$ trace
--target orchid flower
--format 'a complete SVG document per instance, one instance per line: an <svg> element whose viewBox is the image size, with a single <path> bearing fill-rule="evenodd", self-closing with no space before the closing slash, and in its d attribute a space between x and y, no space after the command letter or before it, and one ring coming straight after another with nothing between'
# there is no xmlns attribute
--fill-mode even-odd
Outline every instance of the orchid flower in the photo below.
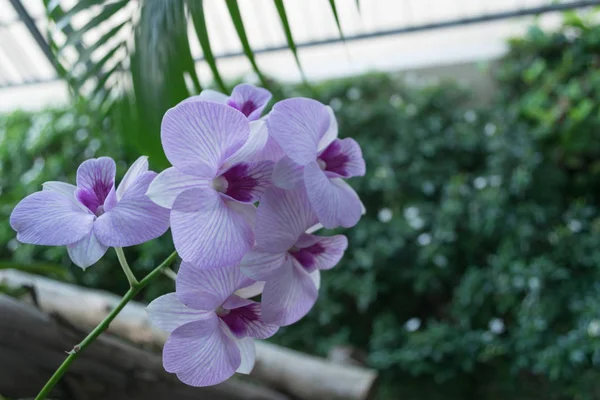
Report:
<svg viewBox="0 0 600 400"><path fill-rule="evenodd" d="M176 281L176 292L159 297L150 304L147 309L151 321L160 328L171 333L163 348L163 365L168 372L175 373L182 382L194 386L210 386L224 381L237 372L249 374L254 365L255 357L254 339L265 339L273 335L279 328L275 325L265 323L261 315L261 304L238 296L235 291L252 285L253 281L245 277L237 267L231 267L205 270L185 261L181 266Z"/></svg>
<svg viewBox="0 0 600 400"><path fill-rule="evenodd" d="M55 246L67 246L70 258L78 266L84 269L97 262L105 253L109 247L124 247L140 244L160 236L165 233L169 225L169 211L153 203L145 194L156 173L148 170L147 157L140 157L127 172L116 190L115 185L116 164L108 156L84 161L77 170L76 186L61 182L47 182L43 184L43 190L32 194L23 199L14 209L10 218L10 224L17 233L17 239L24 243Z"/></svg>
<svg viewBox="0 0 600 400"><path fill-rule="evenodd" d="M281 188L288 189L304 186L319 221L325 228L352 227L357 223L361 216L363 208L357 193L341 179L365 175L365 164L360 147L352 138L337 139L337 124L332 110L315 100L304 98L295 98L281 101L275 104L267 119L269 135L273 137L286 156L279 160L274 168L273 183Z"/></svg>
<svg viewBox="0 0 600 400"><path fill-rule="evenodd" d="M227 105L241 112L247 117L249 121L253 121L259 119L265 107L273 95L266 89L257 87L250 84L240 84L235 86L230 97L224 94L210 89L205 89L197 96L191 97L185 101L197 99L211 101Z"/></svg>
<svg viewBox="0 0 600 400"><path fill-rule="evenodd" d="M318 271L330 269L338 263L347 247L347 238L343 235L323 237L305 233L308 228L314 225L317 219L305 190L301 187L293 190L288 190L272 187L265 192L257 211L255 230L256 246L243 257L240 265L243 273L257 281L266 281L262 292L263 317L265 321L282 326L290 325L304 316L313 307L318 295Z"/></svg>
<svg viewBox="0 0 600 400"><path fill-rule="evenodd" d="M185 261L192 261L201 268L214 268L237 264L242 257L252 246L254 242L252 227L255 208L253 203L259 201L263 192L271 183L273 161L245 161L263 148L268 136L264 121L249 122L243 114L232 107L212 102L196 99L184 101L167 112L162 122L161 135L164 150L173 167L161 172L149 187L148 196L159 205L171 209L171 229L176 250Z"/></svg>

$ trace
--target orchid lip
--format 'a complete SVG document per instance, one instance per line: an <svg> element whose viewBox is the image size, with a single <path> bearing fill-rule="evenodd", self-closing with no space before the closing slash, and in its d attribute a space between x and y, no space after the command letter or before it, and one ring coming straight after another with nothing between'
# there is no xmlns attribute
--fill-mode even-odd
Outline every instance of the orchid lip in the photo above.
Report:
<svg viewBox="0 0 600 400"><path fill-rule="evenodd" d="M218 316L221 317L228 315L230 312L231 311L224 308L221 306L219 306L215 311Z"/></svg>
<svg viewBox="0 0 600 400"><path fill-rule="evenodd" d="M326 162L323 160L319 158L317 160L317 164L318 164L320 169L324 171L326 170L327 166Z"/></svg>

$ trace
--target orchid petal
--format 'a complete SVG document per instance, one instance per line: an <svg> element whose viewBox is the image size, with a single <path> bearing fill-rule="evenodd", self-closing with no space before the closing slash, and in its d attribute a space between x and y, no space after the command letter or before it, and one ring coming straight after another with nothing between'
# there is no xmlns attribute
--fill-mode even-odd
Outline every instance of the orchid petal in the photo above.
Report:
<svg viewBox="0 0 600 400"><path fill-rule="evenodd" d="M286 155L298 164L303 165L315 160L319 142L327 130L330 123L329 113L324 105L315 100L304 98L285 99L275 104L267 120L269 133L277 142Z"/></svg>
<svg viewBox="0 0 600 400"><path fill-rule="evenodd" d="M108 157L101 157L96 159L90 159L85 161L78 167L76 180L77 188L75 194L78 200L94 213L101 206L103 206L104 202L114 186L116 167L114 160Z"/></svg>
<svg viewBox="0 0 600 400"><path fill-rule="evenodd" d="M158 297L147 306L146 311L152 324L161 329L167 332L171 332L183 325L187 323L204 319L209 317L209 312L198 310L188 307L181 303L175 293L170 293L165 295Z"/></svg>
<svg viewBox="0 0 600 400"><path fill-rule="evenodd" d="M236 372L244 374L250 374L253 368L255 363L256 353L254 339L251 337L247 337L245 338L236 340L236 343L240 351L241 357L241 363Z"/></svg>
<svg viewBox="0 0 600 400"><path fill-rule="evenodd" d="M265 144L261 151L254 154L248 161L270 161L277 162L286 155L281 148L277 143L273 137L269 135Z"/></svg>
<svg viewBox="0 0 600 400"><path fill-rule="evenodd" d="M164 346L163 353L163 366L169 372L176 373L179 379L186 384L197 387L214 385L223 382L234 374L241 364L241 356L240 351L235 341L228 332L228 327L212 312L208 317L202 320L188 323L179 327L172 332Z"/></svg>
<svg viewBox="0 0 600 400"><path fill-rule="evenodd" d="M254 209L253 205L246 205L227 201L212 189L208 190L191 189L180 194L175 201L171 214L171 224L174 243L179 254L184 260L193 262L200 268L214 268L238 264L244 254L252 247L254 240L251 223L248 219L250 214ZM241 208L251 208L252 210L241 210Z"/></svg>
<svg viewBox="0 0 600 400"><path fill-rule="evenodd" d="M187 306L201 310L214 310L229 298L239 287L244 278L239 268L233 266L209 269L201 269L192 263L187 262L183 262L178 272L176 282L176 292L180 301Z"/></svg>
<svg viewBox="0 0 600 400"><path fill-rule="evenodd" d="M305 171L304 180L309 199L318 218L318 221L322 223L324 227L331 229L341 226L347 228L354 226L361 217L362 208L360 200L355 191L339 178L329 179L319 167L316 162L312 162L305 167Z"/></svg>
<svg viewBox="0 0 600 400"><path fill-rule="evenodd" d="M257 154L261 152L267 143L268 137L268 132L266 122L262 120L258 120L256 121L250 122L250 133L248 139L241 148L224 162L224 168L226 169L237 163L249 161Z"/></svg>
<svg viewBox="0 0 600 400"><path fill-rule="evenodd" d="M172 167L161 172L151 183L146 194L152 201L160 206L167 208L172 208L174 201L179 194L186 190L194 188L207 188L209 184L208 180L185 174Z"/></svg>
<svg viewBox="0 0 600 400"><path fill-rule="evenodd" d="M319 159L324 162L326 166L325 171L326 175L331 178L341 177L346 178L357 176L364 176L366 169L360 146L354 139L348 138L342 140L336 139L319 155Z"/></svg>
<svg viewBox="0 0 600 400"><path fill-rule="evenodd" d="M94 231L98 238L103 244L113 247L122 247L140 244L158 237L165 233L169 226L169 210L157 205L145 194L152 180L156 177L156 173L149 171L139 176L131 183L121 199L116 206L99 217L94 224Z"/></svg>
<svg viewBox="0 0 600 400"><path fill-rule="evenodd" d="M272 186L265 192L257 210L257 215L255 233L258 246L273 253L284 252L291 248L299 237L311 226L317 222L316 216L312 209L308 196L303 188L287 191Z"/></svg>
<svg viewBox="0 0 600 400"><path fill-rule="evenodd" d="M288 257L286 265L266 283L262 296L262 316L265 321L280 326L286 326L296 322L308 313L315 303L318 296L318 292L314 282L309 273L302 268L299 264L290 257Z"/></svg>
<svg viewBox="0 0 600 400"><path fill-rule="evenodd" d="M320 140L318 146L318 150L319 152L326 148L332 142L338 137L338 124L333 110L330 106L326 106L327 111L329 115L329 125L325 133Z"/></svg>
<svg viewBox="0 0 600 400"><path fill-rule="evenodd" d="M269 279L277 270L285 265L285 261L286 253L273 253L257 250L259 249L253 249L245 254L240 263L240 268L244 274L257 281L263 281Z"/></svg>
<svg viewBox="0 0 600 400"><path fill-rule="evenodd" d="M92 230L83 238L67 247L69 256L75 265L76 265L84 270L88 267L96 263L107 251L108 247L100 242Z"/></svg>
<svg viewBox="0 0 600 400"><path fill-rule="evenodd" d="M116 190L116 196L117 200L121 200L128 188L134 183L138 176L148 171L148 156L141 156L132 164L124 176Z"/></svg>
<svg viewBox="0 0 600 400"><path fill-rule="evenodd" d="M228 313L220 317L227 325L230 329L231 333L237 338L241 338L249 336L258 339L265 339L270 337L278 331L278 325L267 323L263 320L261 312L261 304L250 300L242 299L236 296L232 296L227 302L231 305L237 303L238 307L230 309Z"/></svg>
<svg viewBox="0 0 600 400"><path fill-rule="evenodd" d="M347 238L343 235L338 235L326 237L311 235L302 235L300 239L296 242L297 252L293 253L299 262L306 268L327 270L333 268L341 259L348 245Z"/></svg>
<svg viewBox="0 0 600 400"><path fill-rule="evenodd" d="M283 189L288 189L286 190L294 189L302 185L304 177L304 166L298 164L288 157L284 155L276 164L273 170L273 174L272 178L274 185Z"/></svg>
<svg viewBox="0 0 600 400"><path fill-rule="evenodd" d="M17 238L20 242L41 245L49 245L56 246L72 244L80 240L91 231L95 217L88 211L84 211L75 199L53 190L44 190L32 194L24 198L15 208L10 217L10 225L17 233Z"/></svg>
<svg viewBox="0 0 600 400"><path fill-rule="evenodd" d="M259 295L263 292L264 287L265 283L264 281L260 281L258 282L254 282L253 284L249 285L237 290L235 293L237 296L248 299Z"/></svg>
<svg viewBox="0 0 600 400"><path fill-rule="evenodd" d="M161 127L161 137L164 150L167 157L172 164L183 173L200 177L209 178L214 177L224 161L241 148L248 138L250 129L247 119L239 112L225 105L207 101L185 101L167 111L163 119Z"/></svg>
<svg viewBox="0 0 600 400"><path fill-rule="evenodd" d="M272 96L270 92L264 88L260 88L250 84L239 84L234 88L230 97L227 102L227 104L243 113L250 121L257 120Z"/></svg>

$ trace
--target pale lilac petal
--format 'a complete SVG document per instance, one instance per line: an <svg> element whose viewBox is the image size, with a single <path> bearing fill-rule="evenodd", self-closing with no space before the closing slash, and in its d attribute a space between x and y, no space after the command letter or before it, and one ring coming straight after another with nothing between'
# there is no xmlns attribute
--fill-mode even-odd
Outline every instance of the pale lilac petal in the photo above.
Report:
<svg viewBox="0 0 600 400"><path fill-rule="evenodd" d="M196 99L216 102L218 103L225 104L228 99L227 95L211 89L205 89L197 96L193 96L186 100Z"/></svg>
<svg viewBox="0 0 600 400"><path fill-rule="evenodd" d="M239 150L225 161L221 170L223 171L238 163L252 161L255 156L261 152L267 143L268 137L268 132L266 122L262 120L250 122L250 133L247 141ZM260 159L255 161L261 161Z"/></svg>
<svg viewBox="0 0 600 400"><path fill-rule="evenodd" d="M314 282L309 273L302 268L302 267L289 256L287 265L279 270L279 273L266 282L262 297L262 314L263 318L266 322L282 326L286 326L296 322L308 313L315 303L318 296L318 292Z"/></svg>
<svg viewBox="0 0 600 400"><path fill-rule="evenodd" d="M238 289L244 277L239 268L233 266L208 269L202 269L191 263L183 261L178 272L176 282L176 292L180 301L187 306L201 310L214 310L218 307Z"/></svg>
<svg viewBox="0 0 600 400"><path fill-rule="evenodd" d="M347 228L354 226L361 217L362 208L360 200L355 191L346 184L340 178L329 179L319 167L316 162L308 164L305 168L305 184L310 201L317 216L319 221L327 228L335 228L341 226Z"/></svg>
<svg viewBox="0 0 600 400"><path fill-rule="evenodd" d="M294 189L302 185L304 177L304 166L298 164L288 157L284 156L275 164L272 177L273 183L276 186L287 190Z"/></svg>
<svg viewBox="0 0 600 400"><path fill-rule="evenodd" d="M118 201L115 187L113 186L110 191L106 198L102 209L102 213L98 213L96 214L101 215L104 211L105 212L109 211L117 205Z"/></svg>
<svg viewBox="0 0 600 400"><path fill-rule="evenodd" d="M227 102L227 104L243 113L250 121L257 120L260 116L263 110L271 98L271 93L267 90L263 88L260 88L250 84L239 84L233 89L232 93Z"/></svg>
<svg viewBox="0 0 600 400"><path fill-rule="evenodd" d="M179 104L167 111L163 119L161 127L161 137L164 151L170 162L183 173L206 178L213 178L225 160L237 151L247 141L250 129L248 121L242 114L228 106L208 101L188 101Z"/></svg>
<svg viewBox="0 0 600 400"><path fill-rule="evenodd" d="M243 214L240 210L241 206L255 210L253 205L238 204L234 207L235 202L229 203L213 190L207 190L191 189L180 194L175 201L171 214L171 226L175 247L182 258L187 261L192 261L200 268L215 268L238 264L242 257L252 246L254 242L254 237L251 224L247 217L250 212Z"/></svg>
<svg viewBox="0 0 600 400"><path fill-rule="evenodd" d="M321 283L321 279L320 270L317 269L311 273L310 272L310 276L314 283L317 290L317 292L320 288Z"/></svg>
<svg viewBox="0 0 600 400"><path fill-rule="evenodd" d="M176 373L179 379L186 384L197 387L214 385L223 382L233 375L241 363L241 356L240 351L235 341L228 332L228 327L212 312L209 318L185 324L173 331L166 342L163 349L163 364L166 371Z"/></svg>
<svg viewBox="0 0 600 400"><path fill-rule="evenodd" d="M265 252L258 249L253 249L244 255L240 263L240 267L243 273L249 277L257 281L263 281L268 279L280 268L284 266L286 254L284 252L276 253Z"/></svg>
<svg viewBox="0 0 600 400"><path fill-rule="evenodd" d="M222 305L221 305L223 309L227 310L231 310L250 305L254 303L256 303L255 302L246 298L241 297L235 294L232 294L224 301Z"/></svg>
<svg viewBox="0 0 600 400"><path fill-rule="evenodd" d="M243 287L242 289L238 289L235 293L237 296L248 299L259 295L263 292L264 287L265 283L264 281L258 281L260 282L255 282L249 286Z"/></svg>
<svg viewBox="0 0 600 400"><path fill-rule="evenodd" d="M91 231L95 217L88 211L83 211L74 199L66 196L62 193L50 190L45 190L31 194L24 198L15 208L10 217L10 225L17 233L17 238L20 242L32 244L58 246L71 244L80 240Z"/></svg>
<svg viewBox="0 0 600 400"><path fill-rule="evenodd" d="M283 190L272 186L265 192L257 210L255 233L257 246L273 253L284 252L292 247L301 234L318 221L312 209L308 196L302 187L295 190Z"/></svg>
<svg viewBox="0 0 600 400"><path fill-rule="evenodd" d="M269 135L265 145L261 151L257 152L254 156L249 159L249 161L270 161L277 162L286 155L281 148L277 143L273 137Z"/></svg>
<svg viewBox="0 0 600 400"><path fill-rule="evenodd" d="M315 100L304 98L285 99L275 104L267 119L269 133L277 142L286 155L300 165L304 165L315 160L319 141L327 131L330 123L329 113L324 105Z"/></svg>
<svg viewBox="0 0 600 400"><path fill-rule="evenodd" d="M329 116L329 125L327 130L319 142L318 147L319 152L326 148L332 142L338 137L338 124L333 110L330 106L326 106Z"/></svg>
<svg viewBox="0 0 600 400"><path fill-rule="evenodd" d="M114 160L108 157L101 157L96 159L90 159L83 162L78 168L76 181L77 187L75 194L79 201L94 213L103 205L107 197L114 186L116 167Z"/></svg>
<svg viewBox="0 0 600 400"><path fill-rule="evenodd" d="M251 337L247 337L245 338L236 340L236 343L240 351L241 357L241 363L236 372L244 374L250 374L254 366L256 356L254 339Z"/></svg>
<svg viewBox="0 0 600 400"><path fill-rule="evenodd" d="M329 237L325 237L305 234L301 236L300 240L296 244L296 249L291 253L303 266L307 270L312 271L316 269L322 269L324 270L333 268L341 259L348 245L347 238L343 235L337 235Z"/></svg>
<svg viewBox="0 0 600 400"><path fill-rule="evenodd" d="M149 319L153 325L167 332L171 332L184 324L204 319L209 317L209 312L197 310L186 306L179 301L176 293L170 293L157 298L148 305L146 309Z"/></svg>
<svg viewBox="0 0 600 400"><path fill-rule="evenodd" d="M366 167L359 144L354 140L350 138L340 140L336 139L319 155L318 159L325 164L325 174L331 178L342 177L347 178L357 176L364 176Z"/></svg>
<svg viewBox="0 0 600 400"><path fill-rule="evenodd" d="M63 194L72 200L80 209L86 213L90 213L89 209L82 204L76 199L75 194L77 187L74 185L62 182L56 181L51 181L43 183L42 187L44 191L52 191Z"/></svg>
<svg viewBox="0 0 600 400"><path fill-rule="evenodd" d="M144 173L148 171L148 156L141 156L132 164L121 181L116 191L116 197L119 201L123 196L126 190L133 184L137 177Z"/></svg>
<svg viewBox="0 0 600 400"><path fill-rule="evenodd" d="M153 202L165 208L172 208L174 201L179 194L186 190L194 188L206 188L209 184L209 180L190 175L184 174L174 167L171 167L161 172L151 183L146 194Z"/></svg>
<svg viewBox="0 0 600 400"><path fill-rule="evenodd" d="M251 337L258 339L265 339L270 337L276 333L278 329L277 325L267 323L263 320L261 312L261 304L250 300L240 298L232 295L232 299L227 299L230 305L237 303L238 307L229 309L229 310L228 313L221 316L222 321L228 326L231 332L236 338ZM223 307L228 309L225 305Z"/></svg>
<svg viewBox="0 0 600 400"><path fill-rule="evenodd" d="M92 230L85 237L78 241L67 246L69 256L75 265L85 270L88 267L96 263L107 251L108 247L101 243Z"/></svg>
<svg viewBox="0 0 600 400"><path fill-rule="evenodd" d="M234 165L222 174L222 177L226 179L227 183L227 188L223 194L234 200L244 203L254 203L260 200L264 192L272 183L271 179L273 170L274 163L269 161L261 161L263 162L243 163L239 163Z"/></svg>
<svg viewBox="0 0 600 400"><path fill-rule="evenodd" d="M94 224L94 231L100 241L107 246L116 247L123 247L136 245L157 238L166 232L169 226L169 210L157 205L145 194L151 182L156 176L155 172L150 171L144 173L134 180L116 206L99 217Z"/></svg>

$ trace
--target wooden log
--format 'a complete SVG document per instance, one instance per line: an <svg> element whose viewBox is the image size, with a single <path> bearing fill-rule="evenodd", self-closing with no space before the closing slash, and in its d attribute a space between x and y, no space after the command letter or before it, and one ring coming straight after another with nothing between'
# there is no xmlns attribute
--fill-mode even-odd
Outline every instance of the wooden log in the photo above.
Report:
<svg viewBox="0 0 600 400"><path fill-rule="evenodd" d="M301 400L367 400L373 397L377 379L376 371L358 366L338 364L318 357L314 357L264 342L257 341L256 365L251 376L268 385L290 394ZM30 286L34 291L40 308L49 313L59 316L78 328L86 331L97 325L118 302L120 298L110 293L76 286L19 271L8 270L0 270L0 283L12 287ZM145 312L145 305L131 301L110 325L108 332L139 345L161 349L168 335L151 325Z"/></svg>
<svg viewBox="0 0 600 400"><path fill-rule="evenodd" d="M183 384L174 376L164 371L159 354L139 349L111 336L102 336L88 347L73 364L53 392L53 398L91 400L168 400L172 399L240 400L246 399L287 400L287 396L269 389L233 379L219 385L207 388L195 388ZM83 338L86 334L29 305L0 293L0 393L11 398L30 398L36 395L46 381L65 358L65 350Z"/></svg>

